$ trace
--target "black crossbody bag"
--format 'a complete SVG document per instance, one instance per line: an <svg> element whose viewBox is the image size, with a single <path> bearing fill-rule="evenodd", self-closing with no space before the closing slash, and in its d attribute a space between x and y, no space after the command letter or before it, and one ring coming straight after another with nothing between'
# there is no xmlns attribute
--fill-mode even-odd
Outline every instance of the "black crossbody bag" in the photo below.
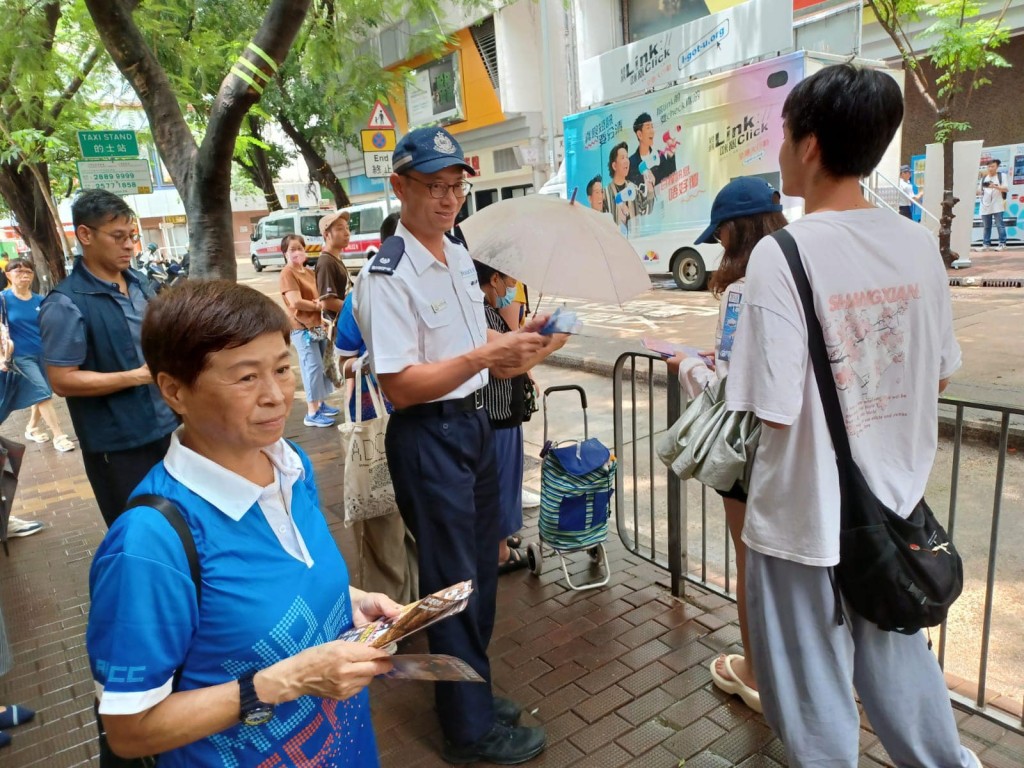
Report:
<svg viewBox="0 0 1024 768"><path fill-rule="evenodd" d="M948 610L963 589L963 568L960 554L922 497L907 519L902 518L880 502L871 490L853 458L820 322L816 314L809 282L800 258L797 243L787 231L781 229L772 235L781 247L794 278L807 322L809 352L821 400L836 454L841 500L840 560L834 571L838 587L856 612L884 630L912 634L945 621ZM839 624L843 621L838 592Z"/></svg>
<svg viewBox="0 0 1024 768"><path fill-rule="evenodd" d="M181 540L188 561L190 573L196 592L197 604L201 599L201 574L198 556L193 536L178 507L172 502L164 497L148 494L143 494L131 498L126 506L126 510L141 506L156 509L168 520ZM98 711L99 701L95 700L94 707L99 737L99 768L153 768L157 763L158 756L148 756L136 758L123 758L114 753L109 745L103 723ZM179 668L173 676L172 691L177 691L183 669Z"/></svg>

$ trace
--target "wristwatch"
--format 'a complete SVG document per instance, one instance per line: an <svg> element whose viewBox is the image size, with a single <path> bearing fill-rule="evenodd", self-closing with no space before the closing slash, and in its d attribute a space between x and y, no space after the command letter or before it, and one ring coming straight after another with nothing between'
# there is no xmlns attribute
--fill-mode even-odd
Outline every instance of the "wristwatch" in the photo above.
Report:
<svg viewBox="0 0 1024 768"><path fill-rule="evenodd" d="M240 722L247 726L255 726L262 725L270 721L274 716L274 706L261 701L257 695L253 680L254 676L259 670L249 671L238 679L240 690Z"/></svg>

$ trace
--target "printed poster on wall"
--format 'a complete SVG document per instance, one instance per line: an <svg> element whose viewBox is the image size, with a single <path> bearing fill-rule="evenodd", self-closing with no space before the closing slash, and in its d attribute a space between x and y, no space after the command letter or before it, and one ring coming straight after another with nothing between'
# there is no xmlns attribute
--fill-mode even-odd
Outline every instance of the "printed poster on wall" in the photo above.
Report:
<svg viewBox="0 0 1024 768"><path fill-rule="evenodd" d="M749 1L585 60L580 67L580 99L584 106L627 97L705 72L725 68L769 54L791 50L793 46L793 0L749 0Z"/></svg>
<svg viewBox="0 0 1024 768"><path fill-rule="evenodd" d="M736 176L762 176L777 190L781 187L777 156L783 139L781 109L786 96L804 76L804 54L794 53L687 86L682 85L645 96L597 108L565 118L566 173L567 191L594 208L608 213L626 236L632 239L680 230L702 230L708 222L712 200L719 189Z"/></svg>
<svg viewBox="0 0 1024 768"><path fill-rule="evenodd" d="M406 101L410 130L416 128L429 125L447 125L464 120L463 96L459 52L456 51L416 70L411 74L411 81L406 87Z"/></svg>

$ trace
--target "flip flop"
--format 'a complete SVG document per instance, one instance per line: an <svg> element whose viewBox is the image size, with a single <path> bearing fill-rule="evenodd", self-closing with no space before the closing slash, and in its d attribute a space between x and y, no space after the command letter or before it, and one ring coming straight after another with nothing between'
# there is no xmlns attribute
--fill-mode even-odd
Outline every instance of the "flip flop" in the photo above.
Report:
<svg viewBox="0 0 1024 768"><path fill-rule="evenodd" d="M711 661L709 668L715 685L721 690L727 694L739 696L749 708L758 713L762 713L762 708L759 693L743 683L737 678L732 669L732 660L744 658L738 654L724 654ZM716 667L719 658L724 659L724 664L728 678L721 676Z"/></svg>
<svg viewBox="0 0 1024 768"><path fill-rule="evenodd" d="M29 722L34 718L35 712L29 708L13 705L8 705L0 714L0 728L9 728Z"/></svg>
<svg viewBox="0 0 1024 768"><path fill-rule="evenodd" d="M30 430L27 429L24 434L26 439L30 440L37 443L43 443L48 441L49 437L45 432L45 431L37 427Z"/></svg>
<svg viewBox="0 0 1024 768"><path fill-rule="evenodd" d="M517 535L511 535L506 538L506 542L507 546L511 549L517 549L521 548L523 540L521 536Z"/></svg>
<svg viewBox="0 0 1024 768"><path fill-rule="evenodd" d="M519 550L511 549L508 560L498 566L498 576L503 575L520 569L527 568L529 564L527 559Z"/></svg>

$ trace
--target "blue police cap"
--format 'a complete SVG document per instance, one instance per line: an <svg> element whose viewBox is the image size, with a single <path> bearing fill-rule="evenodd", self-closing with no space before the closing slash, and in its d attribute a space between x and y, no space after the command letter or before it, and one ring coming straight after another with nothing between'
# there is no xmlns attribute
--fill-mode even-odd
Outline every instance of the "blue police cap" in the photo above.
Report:
<svg viewBox="0 0 1024 768"><path fill-rule="evenodd" d="M392 159L392 167L395 172L401 174L413 170L427 174L434 173L448 167L458 166L475 176L475 169L465 161L463 152L457 141L444 128L434 127L415 129L406 134L397 142Z"/></svg>
<svg viewBox="0 0 1024 768"><path fill-rule="evenodd" d="M710 242L714 233L723 222L738 218L757 214L783 211L782 205L776 202L776 191L766 180L756 177L740 177L733 180L720 190L712 204L710 224L695 241L695 244Z"/></svg>

